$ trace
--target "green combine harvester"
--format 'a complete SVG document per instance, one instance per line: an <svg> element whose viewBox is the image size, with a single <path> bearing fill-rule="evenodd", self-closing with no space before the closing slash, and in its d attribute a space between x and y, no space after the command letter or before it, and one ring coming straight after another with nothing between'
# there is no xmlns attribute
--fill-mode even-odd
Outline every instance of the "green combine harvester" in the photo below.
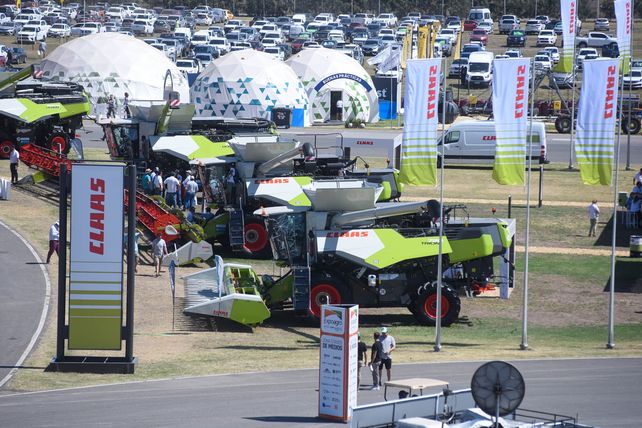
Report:
<svg viewBox="0 0 642 428"><path fill-rule="evenodd" d="M82 86L74 83L47 82L34 79L29 79L33 72L33 67L28 67L0 82L0 157L7 158L13 147L30 144L65 154L69 152L72 140L76 137L76 130L82 127L82 118L90 112L90 102Z"/></svg>

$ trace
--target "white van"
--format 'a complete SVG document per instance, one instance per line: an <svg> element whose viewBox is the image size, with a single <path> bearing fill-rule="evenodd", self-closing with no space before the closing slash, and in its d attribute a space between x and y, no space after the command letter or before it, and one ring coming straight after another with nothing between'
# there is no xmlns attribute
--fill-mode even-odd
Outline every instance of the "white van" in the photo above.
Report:
<svg viewBox="0 0 642 428"><path fill-rule="evenodd" d="M454 123L438 141L438 158L441 159L441 145L444 140L444 154L446 161L446 165L459 164L493 164L495 155L496 140L495 121L476 121L472 120ZM546 132L544 122L532 121L532 137L533 145L531 149L532 162L547 163Z"/></svg>
<svg viewBox="0 0 642 428"><path fill-rule="evenodd" d="M490 51L478 51L476 52L472 52L469 56L467 67L466 83L472 86L479 86L488 87L492 81L492 63L494 59L494 54Z"/></svg>
<svg viewBox="0 0 642 428"><path fill-rule="evenodd" d="M468 19L471 20L476 21L478 24L484 22L490 23L493 26L493 22L489 8L474 8L469 11Z"/></svg>

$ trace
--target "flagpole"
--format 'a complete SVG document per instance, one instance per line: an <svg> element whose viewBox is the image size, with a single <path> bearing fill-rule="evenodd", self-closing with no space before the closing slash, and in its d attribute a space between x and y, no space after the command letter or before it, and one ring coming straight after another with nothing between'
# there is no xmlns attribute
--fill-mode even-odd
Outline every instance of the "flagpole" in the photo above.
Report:
<svg viewBox="0 0 642 428"><path fill-rule="evenodd" d="M574 28L573 31L573 45L572 68L572 96L571 119L571 137L569 151L569 159L568 170L573 168L572 158L574 150L575 119L575 112L576 90L576 47L577 25L577 11L579 10L579 6L580 5L576 4L574 20L573 21Z"/></svg>
<svg viewBox="0 0 642 428"><path fill-rule="evenodd" d="M527 138L527 157L528 161L527 184L526 214L525 249L523 288L522 328L522 339L520 345L521 350L528 350L528 313L529 259L530 213L531 186L532 164L532 147L533 139L532 135L535 91L534 66L534 61L531 61L531 88L530 111L530 117Z"/></svg>
<svg viewBox="0 0 642 428"><path fill-rule="evenodd" d="M614 180L613 207L613 222L611 252L611 272L609 286L608 315L608 337L606 347L608 349L615 349L614 336L614 317L615 295L615 276L616 254L617 224L618 190L619 168L620 141L623 116L623 85L624 67L621 67L620 93L619 101L620 105L619 118L619 126L617 126L617 134L614 164Z"/></svg>
<svg viewBox="0 0 642 428"><path fill-rule="evenodd" d="M445 69L442 67L444 77L442 111L441 150L440 188L439 204L440 208L439 222L439 237L437 267L437 307L435 325L435 340L434 351L438 353L441 349L441 325L442 303L442 280L443 274L442 270L443 250L444 209L443 207L444 193L444 172L445 166L444 147L444 143L446 115L446 84ZM445 61L445 57L442 56L442 65Z"/></svg>

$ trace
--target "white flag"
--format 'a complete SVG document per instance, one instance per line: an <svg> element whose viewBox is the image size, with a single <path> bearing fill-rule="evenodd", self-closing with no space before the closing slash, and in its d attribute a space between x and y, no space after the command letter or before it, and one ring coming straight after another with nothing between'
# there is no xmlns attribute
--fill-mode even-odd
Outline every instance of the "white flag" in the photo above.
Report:
<svg viewBox="0 0 642 428"><path fill-rule="evenodd" d="M573 71L574 60L573 55L576 31L577 29L577 0L560 0L560 6L563 35L561 58L555 69L557 71L568 73Z"/></svg>
<svg viewBox="0 0 642 428"><path fill-rule="evenodd" d="M613 162L617 109L619 59L597 59L583 62L582 88L578 107L577 128L575 147L577 160L580 170L581 177L584 184L597 185L609 185L611 181L612 166Z"/></svg>
<svg viewBox="0 0 642 428"><path fill-rule="evenodd" d="M399 66L401 62L401 50L397 49L398 50L392 51L391 55L387 57L384 61L380 63L377 69L379 73L384 73L395 68Z"/></svg>
<svg viewBox="0 0 642 428"><path fill-rule="evenodd" d="M372 66L373 65L379 64L384 61L389 57L392 52L392 45L388 44L385 49L381 51L375 56L367 60L367 63Z"/></svg>
<svg viewBox="0 0 642 428"><path fill-rule="evenodd" d="M530 69L530 58L516 58L514 59L500 59L493 62L492 104L496 133L496 149L493 173L493 177L498 184L513 185L523 185L526 148L528 96Z"/></svg>
<svg viewBox="0 0 642 428"><path fill-rule="evenodd" d="M633 13L633 4L632 0L615 0L614 5L617 24L617 36L619 52L622 63L623 71L625 74L629 72L629 64L631 56L631 29Z"/></svg>

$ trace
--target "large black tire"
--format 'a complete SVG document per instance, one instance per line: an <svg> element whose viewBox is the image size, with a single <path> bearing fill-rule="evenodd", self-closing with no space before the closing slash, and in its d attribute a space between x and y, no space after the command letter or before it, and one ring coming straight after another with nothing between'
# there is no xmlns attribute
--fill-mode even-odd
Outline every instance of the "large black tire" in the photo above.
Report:
<svg viewBox="0 0 642 428"><path fill-rule="evenodd" d="M71 146L68 135L62 132L53 132L47 139L48 149L58 152L59 148L63 154L68 154L71 148Z"/></svg>
<svg viewBox="0 0 642 428"><path fill-rule="evenodd" d="M270 258L272 255L267 229L263 218L255 216L247 216L244 221L245 245L245 249L249 252L252 257L259 258Z"/></svg>
<svg viewBox="0 0 642 428"><path fill-rule="evenodd" d="M629 118L624 118L622 122L622 129L623 133L628 134L638 134L641 129L641 122L639 118L635 117Z"/></svg>
<svg viewBox="0 0 642 428"><path fill-rule="evenodd" d="M560 133L570 133L571 131L571 120L569 116L558 116L555 121L555 126L556 130Z"/></svg>
<svg viewBox="0 0 642 428"><path fill-rule="evenodd" d="M319 320L321 316L321 306L324 304L340 304L348 302L349 296L346 287L336 278L329 274L315 276L312 279L310 290L310 299L309 318L313 320Z"/></svg>
<svg viewBox="0 0 642 428"><path fill-rule="evenodd" d="M434 326L436 322L436 316L437 288L432 286L427 288L418 295L417 299L413 302L415 311L412 311L419 324ZM442 283L442 302L441 325L448 326L455 322L458 318L461 307L461 303L457 292L447 285Z"/></svg>

